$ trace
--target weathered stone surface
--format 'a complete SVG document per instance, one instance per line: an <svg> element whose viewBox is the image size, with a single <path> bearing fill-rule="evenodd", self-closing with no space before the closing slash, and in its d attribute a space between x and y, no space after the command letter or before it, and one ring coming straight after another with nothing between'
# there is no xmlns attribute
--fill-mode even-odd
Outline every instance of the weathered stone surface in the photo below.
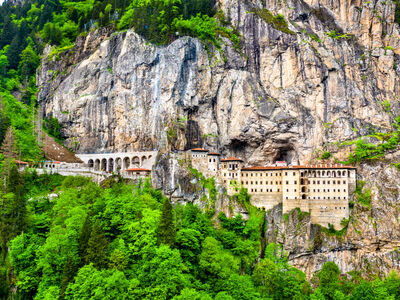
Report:
<svg viewBox="0 0 400 300"><path fill-rule="evenodd" d="M46 116L52 115L60 120L68 145L82 153L96 151L108 152L130 150L182 150L200 146L241 157L249 164L264 164L278 160L298 161L302 163L313 162L316 150L326 149L333 152L339 150L335 143L369 133L372 127L381 132L389 130L393 121L380 102L389 99L394 116L399 114L400 28L394 21L394 4L390 1L275 0L220 0L218 4L242 35L242 56L230 47L225 48L226 63L218 53L213 57L209 56L201 42L194 38L182 37L166 47L154 47L131 31L113 35L105 29L91 33L86 37L80 37L74 49L57 60L44 60L37 77L40 88L39 99ZM400 240L400 232L398 226L399 172L390 166L390 162L399 161L399 155L393 154L386 163L360 166L359 173L373 190L372 211L355 208L357 222L350 226L348 234L340 240L330 237L324 237L314 245L318 230L309 224L306 230L300 235L288 228L277 218L267 219L278 227L278 236L290 253L293 263L311 274L326 260L335 260L344 271L359 267L366 267L366 260L381 271L399 267L397 254L393 254ZM167 193L179 185L176 195L198 201L177 162L166 154L160 154L160 163L156 170L155 183ZM263 4L275 14L282 13L289 22L289 28L297 34L291 35L278 31L250 11L254 7L262 8ZM332 38L325 33L334 31L340 37ZM335 155L340 159L346 155L345 151L340 151Z"/></svg>

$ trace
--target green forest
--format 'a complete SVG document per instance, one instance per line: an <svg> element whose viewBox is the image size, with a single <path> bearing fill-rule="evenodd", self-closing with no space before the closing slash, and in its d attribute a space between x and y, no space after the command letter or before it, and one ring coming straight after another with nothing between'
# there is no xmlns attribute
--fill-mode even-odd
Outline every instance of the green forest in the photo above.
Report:
<svg viewBox="0 0 400 300"><path fill-rule="evenodd" d="M190 203L186 205L174 205L158 190L153 189L148 180L137 184L127 184L121 179L115 178L100 186L83 177L65 177L54 175L38 175L31 169L19 174L16 166L10 159L2 163L0 198L2 210L0 217L1 244L0 269L0 298L5 299L339 299L400 299L400 276L394 272L385 277L365 281L356 270L343 275L335 263L328 262L308 282L304 273L288 264L287 254L279 245L269 244L264 247L262 241L264 212L250 207L250 217L246 222L240 214L231 220L221 212L217 218L204 214L200 208ZM247 194L237 198L249 200Z"/></svg>

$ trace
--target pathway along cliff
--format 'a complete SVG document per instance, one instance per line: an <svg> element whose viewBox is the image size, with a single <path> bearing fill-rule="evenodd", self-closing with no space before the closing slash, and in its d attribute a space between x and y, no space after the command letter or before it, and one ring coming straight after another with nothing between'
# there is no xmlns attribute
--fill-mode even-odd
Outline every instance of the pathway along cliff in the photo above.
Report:
<svg viewBox="0 0 400 300"><path fill-rule="evenodd" d="M219 0L218 4L226 16L242 35L240 51L235 50L227 40L222 55L218 52L208 52L199 40L183 36L166 47L157 47L148 43L132 31L114 34L105 28L92 32L86 37L79 37L74 48L60 56L60 61L49 57L50 47L44 51L46 56L38 72L39 100L46 117L53 116L60 121L66 144L80 153L159 149L159 165L155 167L154 184L167 192L178 186L175 197L198 199L182 170L169 171L176 165L167 151L204 147L244 158L246 164L262 165L279 160L315 163L322 153L332 154L335 159L344 160L353 147L339 147L340 143L373 133L393 131L394 118L399 115L400 31L394 20L395 6L391 1L286 1L253 1ZM371 189L370 205L365 205L356 199L347 230L342 234L323 230L295 211L284 219L278 206L268 213L266 238L268 242L279 241L290 254L291 262L310 275L327 261L335 261L344 272L357 268L373 274L400 268L398 248L400 241L399 208L400 172L391 164L400 163L400 152L397 147L377 160L364 160L358 166L359 180L366 180L364 190ZM288 28L279 28L267 17L266 8L274 17L281 13L288 22ZM325 162L335 162L332 157Z"/></svg>

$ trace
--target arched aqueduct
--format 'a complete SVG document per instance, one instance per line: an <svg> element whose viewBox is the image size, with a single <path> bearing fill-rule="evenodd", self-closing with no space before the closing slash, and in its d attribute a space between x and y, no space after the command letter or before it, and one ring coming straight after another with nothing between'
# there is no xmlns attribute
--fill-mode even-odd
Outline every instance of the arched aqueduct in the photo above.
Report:
<svg viewBox="0 0 400 300"><path fill-rule="evenodd" d="M93 154L77 154L76 156L80 158L89 168L95 171L116 172L120 172L132 168L144 168L151 169L154 164L157 152L155 151L147 151L145 152L137 152L115 153Z"/></svg>

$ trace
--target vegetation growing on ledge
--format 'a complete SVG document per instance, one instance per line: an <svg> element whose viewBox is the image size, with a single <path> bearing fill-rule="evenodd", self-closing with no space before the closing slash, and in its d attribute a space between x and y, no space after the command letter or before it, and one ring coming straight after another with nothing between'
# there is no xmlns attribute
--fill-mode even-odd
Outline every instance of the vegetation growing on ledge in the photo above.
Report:
<svg viewBox="0 0 400 300"><path fill-rule="evenodd" d="M394 150L398 148L400 143L400 115L395 119L395 123L391 125L393 125L393 131L388 133L376 133L361 137L356 141L342 143L341 146L346 145L355 145L355 149L348 156L348 160L342 163L353 164L361 162L365 160L374 160L382 158L388 151ZM380 142L377 144L368 143L365 138L374 138Z"/></svg>
<svg viewBox="0 0 400 300"><path fill-rule="evenodd" d="M190 172L194 175L196 179L200 181L202 188L208 192L208 198L205 193L203 195L201 200L206 202L206 208L205 206L206 213L210 216L214 216L215 212L215 202L217 198L217 191L215 183L215 179L213 177L209 178L205 178L203 174L199 171L193 168L189 168Z"/></svg>
<svg viewBox="0 0 400 300"><path fill-rule="evenodd" d="M288 24L283 15L279 14L275 16L267 9L265 8L259 9L261 8L254 8L250 12L255 14L267 23L271 25L275 29L288 34L295 35L296 33L289 29Z"/></svg>
<svg viewBox="0 0 400 300"><path fill-rule="evenodd" d="M365 182L366 181L357 181L357 185L355 190L354 193L355 197L356 195L357 202L358 202L369 209L371 209L371 189L364 188Z"/></svg>

